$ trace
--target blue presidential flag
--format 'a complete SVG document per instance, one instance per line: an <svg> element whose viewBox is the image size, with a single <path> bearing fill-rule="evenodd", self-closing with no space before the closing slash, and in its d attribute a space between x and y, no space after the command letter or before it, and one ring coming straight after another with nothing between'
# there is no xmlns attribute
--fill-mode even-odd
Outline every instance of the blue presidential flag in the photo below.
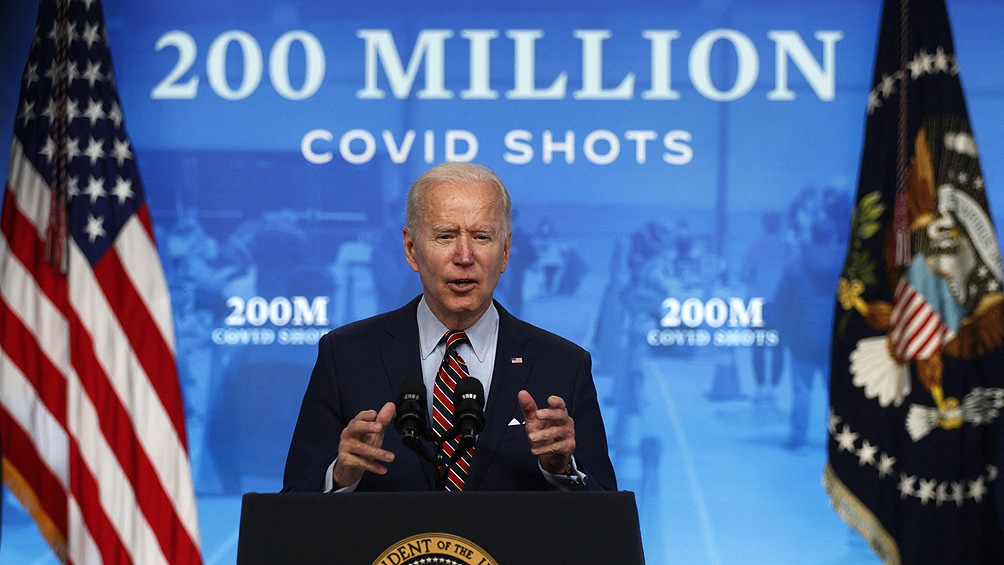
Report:
<svg viewBox="0 0 1004 565"><path fill-rule="evenodd" d="M823 481L837 513L864 537L886 563L1004 563L1004 542L993 497L997 484L996 458L1004 394L1004 300L1000 252L989 211L977 147L967 113L944 0L887 0L884 7L872 88L868 99L866 133L848 250L839 284L832 351L828 462Z"/></svg>

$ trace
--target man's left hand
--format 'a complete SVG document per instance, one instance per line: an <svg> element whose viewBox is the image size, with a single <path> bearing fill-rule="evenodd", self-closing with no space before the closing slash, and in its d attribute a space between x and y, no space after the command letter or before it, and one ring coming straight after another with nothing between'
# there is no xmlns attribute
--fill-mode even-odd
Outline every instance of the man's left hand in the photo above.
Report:
<svg viewBox="0 0 1004 565"><path fill-rule="evenodd" d="M568 413L564 400L557 396L547 397L548 408L538 409L535 401L527 391L521 390L518 394L518 400L524 416L525 429L531 448L531 453L538 457L544 470L553 474L563 473L568 467L575 449L575 437L574 422Z"/></svg>

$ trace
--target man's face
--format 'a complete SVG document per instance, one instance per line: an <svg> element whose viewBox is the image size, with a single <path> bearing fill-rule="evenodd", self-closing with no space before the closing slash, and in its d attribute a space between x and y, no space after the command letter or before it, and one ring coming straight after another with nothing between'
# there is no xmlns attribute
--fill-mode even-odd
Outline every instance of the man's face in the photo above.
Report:
<svg viewBox="0 0 1004 565"><path fill-rule="evenodd" d="M495 287L508 262L512 233L504 233L503 223L496 205L494 189L487 183L470 184L439 184L425 190L419 210L419 219L414 234L406 226L403 233L406 258L411 268L419 273L427 303L436 317L452 330L463 330L475 322L489 307Z"/></svg>

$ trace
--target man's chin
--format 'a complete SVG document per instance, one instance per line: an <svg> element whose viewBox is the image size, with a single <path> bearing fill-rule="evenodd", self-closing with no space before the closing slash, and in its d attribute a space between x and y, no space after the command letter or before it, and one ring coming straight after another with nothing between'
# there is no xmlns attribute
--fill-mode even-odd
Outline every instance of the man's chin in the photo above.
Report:
<svg viewBox="0 0 1004 565"><path fill-rule="evenodd" d="M465 314L469 314L477 311L482 305L482 304L474 300L454 300L448 302L446 306L450 312L460 315Z"/></svg>
<svg viewBox="0 0 1004 565"><path fill-rule="evenodd" d="M486 310L488 302L478 300L472 296L455 296L453 299L446 301L445 306L450 313L456 316L467 316L473 314L479 314Z"/></svg>

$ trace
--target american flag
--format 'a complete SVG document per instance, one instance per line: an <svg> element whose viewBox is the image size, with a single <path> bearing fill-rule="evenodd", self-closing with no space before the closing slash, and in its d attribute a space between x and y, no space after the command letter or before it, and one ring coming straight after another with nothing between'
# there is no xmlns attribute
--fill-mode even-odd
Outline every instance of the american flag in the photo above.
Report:
<svg viewBox="0 0 1004 565"><path fill-rule="evenodd" d="M0 224L0 434L5 483L33 517L60 560L69 563L200 563L201 553L182 402L176 367L171 306L132 146L125 131L99 0L43 0L22 84Z"/></svg>

